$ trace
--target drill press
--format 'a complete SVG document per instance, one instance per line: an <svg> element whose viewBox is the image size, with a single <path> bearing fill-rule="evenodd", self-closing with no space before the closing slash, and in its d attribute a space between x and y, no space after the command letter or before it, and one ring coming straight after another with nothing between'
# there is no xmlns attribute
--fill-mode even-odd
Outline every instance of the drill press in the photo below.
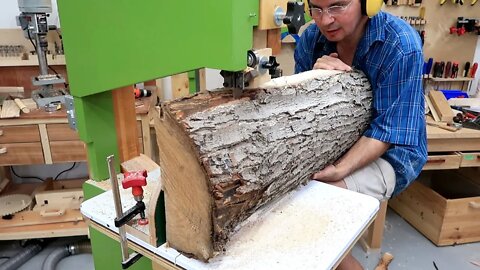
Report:
<svg viewBox="0 0 480 270"><path fill-rule="evenodd" d="M21 14L17 18L17 24L23 29L25 38L29 39L34 47L38 58L40 75L32 78L32 85L39 87L39 89L32 91L32 99L34 99L38 106L42 108L51 103L65 103L65 97L66 93L64 89L54 89L54 84L58 84L65 83L65 79L60 74L49 74L48 69L48 65L46 56L48 49L48 43L46 39L48 31L57 28L53 25L48 26L47 18L52 11L52 5L50 0L18 0L18 4Z"/></svg>

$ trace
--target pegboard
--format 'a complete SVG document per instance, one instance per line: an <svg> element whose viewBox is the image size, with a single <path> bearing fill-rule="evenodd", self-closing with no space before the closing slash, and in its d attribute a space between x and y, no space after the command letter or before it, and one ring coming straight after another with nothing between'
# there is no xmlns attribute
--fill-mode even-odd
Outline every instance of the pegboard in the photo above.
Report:
<svg viewBox="0 0 480 270"><path fill-rule="evenodd" d="M466 0L464 5L453 4L451 0L447 0L444 5L440 5L440 1L428 0L423 0L421 6L426 8L425 14L426 24L423 26L426 33L424 48L424 54L426 59L431 57L436 61L454 61L460 63L460 69L463 70L464 63L468 61L472 63L475 52L477 41L480 37L473 33L467 33L461 36L454 34L450 34L449 30L451 26L455 26L457 21L457 17L476 18L480 18L480 1L473 6L470 5L470 0ZM398 16L419 16L420 8L407 6L385 6L384 10Z"/></svg>

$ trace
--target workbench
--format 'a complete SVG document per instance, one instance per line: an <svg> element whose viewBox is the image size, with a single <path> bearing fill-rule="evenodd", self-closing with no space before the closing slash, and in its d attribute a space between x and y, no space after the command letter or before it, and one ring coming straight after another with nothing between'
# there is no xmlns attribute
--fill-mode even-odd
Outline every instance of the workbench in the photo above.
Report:
<svg viewBox="0 0 480 270"><path fill-rule="evenodd" d="M33 111L27 114L22 113L19 118L0 119L0 130L4 133L0 137L0 148L6 148L7 152L4 154L0 154L0 166L65 163L65 162L86 161L87 159L84 143L80 139L76 131L72 130L69 126L65 109L63 107L60 111L49 112L39 109ZM137 100L136 112L137 114L137 129L139 151L152 158L152 149L150 131L150 119L148 115L149 110L153 101L153 96Z"/></svg>
<svg viewBox="0 0 480 270"><path fill-rule="evenodd" d="M361 235L374 219L379 208L379 201L368 196L315 181L311 181L305 186L300 187L279 200L258 211L244 222L239 230L233 236L226 248L226 253L217 256L206 263L194 259L188 258L165 244L155 247L129 233L127 234L130 248L142 254L150 259L160 267L155 269L194 269L198 270L221 269L333 269L353 246ZM113 222L115 216L114 205L111 191L106 191L100 195L86 201L82 204L81 211L89 220L89 226L114 239L118 239L118 231ZM126 191L122 197L123 207L127 208L135 203ZM122 258L118 256L119 266Z"/></svg>
<svg viewBox="0 0 480 270"><path fill-rule="evenodd" d="M26 114L22 113L19 118L0 119L0 148L5 148L7 152L0 155L0 166L28 165L37 164L54 164L70 162L83 162L87 160L85 145L80 139L77 133L69 127L65 109L63 107L60 111L48 112L38 109ZM0 240L69 236L88 234L88 227L82 219L81 213L77 210L76 214L68 214L72 217L65 217L65 222L59 217L56 222L53 218L42 218L31 211L24 210L16 215L20 218L29 220L18 223L17 219L7 220L2 220L0 224ZM142 153L152 156L152 146L150 130L150 120L148 113L154 97L148 97L136 101L138 147ZM24 194L31 194L41 183L14 184L10 183L8 187L0 193L2 195L19 193ZM2 170L8 179L12 180L8 170ZM0 184L4 178L0 174ZM82 187L80 182L77 187Z"/></svg>

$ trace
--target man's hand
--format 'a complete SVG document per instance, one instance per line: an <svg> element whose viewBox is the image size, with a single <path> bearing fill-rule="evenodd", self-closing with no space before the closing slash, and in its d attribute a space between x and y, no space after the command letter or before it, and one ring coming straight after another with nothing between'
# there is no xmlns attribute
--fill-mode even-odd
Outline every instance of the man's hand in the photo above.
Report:
<svg viewBox="0 0 480 270"><path fill-rule="evenodd" d="M324 182L334 182L342 180L347 176L338 168L334 165L329 165L322 170L316 173L312 174L311 179L316 180Z"/></svg>
<svg viewBox="0 0 480 270"><path fill-rule="evenodd" d="M325 55L320 58L319 57L314 65L313 69L338 70L347 71L351 71L352 69L351 67L346 64L338 58L338 53L331 53L329 56Z"/></svg>

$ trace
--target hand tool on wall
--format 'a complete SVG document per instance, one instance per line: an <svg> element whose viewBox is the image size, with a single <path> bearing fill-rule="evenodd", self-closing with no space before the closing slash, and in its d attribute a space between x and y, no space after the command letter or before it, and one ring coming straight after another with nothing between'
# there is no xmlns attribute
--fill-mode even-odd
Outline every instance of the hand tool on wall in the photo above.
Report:
<svg viewBox="0 0 480 270"><path fill-rule="evenodd" d="M448 61L445 67L444 78L450 78L451 74L452 65L450 61Z"/></svg>
<svg viewBox="0 0 480 270"><path fill-rule="evenodd" d="M446 3L446 0L440 0L440 5L442 5Z"/></svg>
<svg viewBox="0 0 480 270"><path fill-rule="evenodd" d="M107 156L108 167L109 171L115 208L116 213L115 224L119 231L121 249L122 257L122 269L126 269L139 260L142 256L141 254L134 252L131 254L129 254L128 249L128 245L126 231L125 226L124 228L125 223L117 226L117 219L122 219L124 215L123 214L122 206L119 189L117 175L115 169L115 159L113 155Z"/></svg>
<svg viewBox="0 0 480 270"><path fill-rule="evenodd" d="M464 70L462 74L463 77L468 77L470 66L470 62L466 62L464 68Z"/></svg>
<svg viewBox="0 0 480 270"><path fill-rule="evenodd" d="M434 68L433 73L434 71L433 77L440 78L444 77L443 76L444 71L445 67L445 62L441 61L442 62L435 62Z"/></svg>
<svg viewBox="0 0 480 270"><path fill-rule="evenodd" d="M471 6L475 5L478 0L472 0L471 2Z"/></svg>
<svg viewBox="0 0 480 270"><path fill-rule="evenodd" d="M432 70L433 64L433 58L429 58L426 64L424 74L427 74L425 75L430 76Z"/></svg>
<svg viewBox="0 0 480 270"><path fill-rule="evenodd" d="M474 63L470 71L470 76L471 78L475 78L476 72L478 68L478 63Z"/></svg>
<svg viewBox="0 0 480 270"><path fill-rule="evenodd" d="M454 62L452 65L451 75L450 78L457 78L458 74L459 66L458 68L458 63Z"/></svg>

